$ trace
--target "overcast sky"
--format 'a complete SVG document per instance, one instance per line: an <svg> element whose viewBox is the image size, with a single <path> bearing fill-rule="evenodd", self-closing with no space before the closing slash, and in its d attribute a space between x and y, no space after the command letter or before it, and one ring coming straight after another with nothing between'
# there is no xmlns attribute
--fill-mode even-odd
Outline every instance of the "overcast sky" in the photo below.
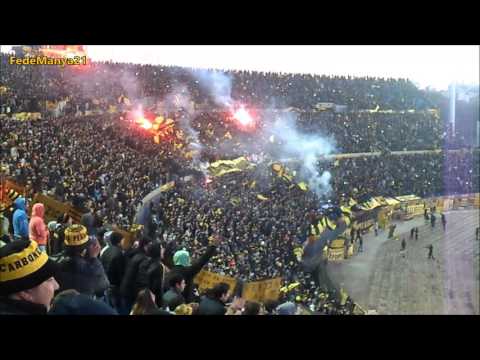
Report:
<svg viewBox="0 0 480 360"><path fill-rule="evenodd" d="M408 78L423 88L428 86L441 90L446 89L451 82L455 81L460 83L479 84L479 46L342 46L265 46L261 45L251 46L181 46L95 46L87 46L88 55L94 60L110 60L125 62L186 66L190 67L304 73L335 75L374 76L400 78ZM1 50L6 51L11 46L3 46Z"/></svg>

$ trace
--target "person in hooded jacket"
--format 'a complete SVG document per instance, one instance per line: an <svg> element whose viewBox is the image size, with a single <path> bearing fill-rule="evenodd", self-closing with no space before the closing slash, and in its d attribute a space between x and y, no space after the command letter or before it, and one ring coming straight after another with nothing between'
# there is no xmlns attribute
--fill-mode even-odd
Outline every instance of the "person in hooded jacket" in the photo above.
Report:
<svg viewBox="0 0 480 360"><path fill-rule="evenodd" d="M216 252L216 248L222 238L219 234L209 237L209 245L203 255L197 260L191 264L189 251L184 250L180 250L175 253L173 257L173 261L174 265L171 269L166 280L168 282L170 277L180 273L185 280L186 286L183 292L183 295L187 303L194 302L194 298L193 279L202 269Z"/></svg>
<svg viewBox="0 0 480 360"><path fill-rule="evenodd" d="M29 230L29 226L28 217L26 211L26 200L22 197L18 197L14 203L15 210L13 216L13 223L14 237L16 241L21 239L25 240L29 240L28 232Z"/></svg>
<svg viewBox="0 0 480 360"><path fill-rule="evenodd" d="M29 227L29 237L31 241L37 242L39 249L45 252L49 236L49 232L46 225L44 221L45 209L43 203L37 203L33 205L32 212L32 216L30 220Z"/></svg>

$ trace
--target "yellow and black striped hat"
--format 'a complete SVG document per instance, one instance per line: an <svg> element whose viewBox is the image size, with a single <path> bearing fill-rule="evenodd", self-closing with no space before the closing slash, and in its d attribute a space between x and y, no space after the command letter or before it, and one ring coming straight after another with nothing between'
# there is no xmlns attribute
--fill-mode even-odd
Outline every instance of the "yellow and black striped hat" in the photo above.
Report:
<svg viewBox="0 0 480 360"><path fill-rule="evenodd" d="M58 270L58 265L50 259L47 254L39 249L36 242L28 240L18 240L7 244L0 249L0 296L4 296L34 288L50 278L55 276Z"/></svg>
<svg viewBox="0 0 480 360"><path fill-rule="evenodd" d="M87 243L89 239L86 227L82 225L78 224L76 224L69 226L65 231L65 238L64 242L66 246L79 246Z"/></svg>
<svg viewBox="0 0 480 360"><path fill-rule="evenodd" d="M6 209L7 211L8 206L7 208L6 204L0 202L0 214L2 214Z"/></svg>
<svg viewBox="0 0 480 360"><path fill-rule="evenodd" d="M13 202L21 195L13 189L9 189L7 193L8 198Z"/></svg>

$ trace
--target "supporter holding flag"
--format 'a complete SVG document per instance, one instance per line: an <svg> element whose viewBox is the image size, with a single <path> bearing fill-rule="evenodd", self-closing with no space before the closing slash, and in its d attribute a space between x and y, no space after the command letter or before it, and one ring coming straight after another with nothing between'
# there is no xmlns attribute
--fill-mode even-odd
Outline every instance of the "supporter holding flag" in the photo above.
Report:
<svg viewBox="0 0 480 360"><path fill-rule="evenodd" d="M209 244L204 254L198 259L191 264L189 251L183 250L179 250L174 254L173 259L174 265L169 273L169 277L179 274L182 275L185 280L186 284L183 294L187 303L193 302L194 298L193 283L194 278L201 270L215 253L216 249L222 238L219 234L209 237Z"/></svg>

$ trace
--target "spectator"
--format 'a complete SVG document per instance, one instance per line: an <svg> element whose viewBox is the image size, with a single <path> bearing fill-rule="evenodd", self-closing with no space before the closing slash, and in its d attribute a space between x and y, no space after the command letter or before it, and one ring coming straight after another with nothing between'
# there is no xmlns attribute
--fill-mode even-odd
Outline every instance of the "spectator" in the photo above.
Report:
<svg viewBox="0 0 480 360"><path fill-rule="evenodd" d="M0 314L5 315L22 314L26 315L35 314L46 314L49 309L55 292L58 288L58 284L55 278L57 269L55 263L49 259L46 253L41 251L36 243L28 240L19 240L10 243L0 248ZM22 258L22 264L27 263L19 269L12 264Z"/></svg>
<svg viewBox="0 0 480 360"><path fill-rule="evenodd" d="M6 206L5 208L3 204L0 204L0 240L4 241L6 243L10 242L9 231L10 223L8 219L4 214L5 210L6 212Z"/></svg>
<svg viewBox="0 0 480 360"><path fill-rule="evenodd" d="M229 292L230 288L228 284L224 283L219 283L211 289L207 290L206 294L200 302L199 309L199 315L225 315L227 310L225 305L229 297Z"/></svg>
<svg viewBox="0 0 480 360"><path fill-rule="evenodd" d="M190 254L185 250L181 250L176 252L173 257L174 265L169 274L169 276L173 276L179 274L185 279L186 285L183 294L184 297L187 302L193 302L193 279L201 270L209 260L215 253L217 244L221 241L220 235L217 235L210 238L210 244L204 254L192 264L190 262Z"/></svg>
<svg viewBox="0 0 480 360"><path fill-rule="evenodd" d="M120 288L120 293L125 302L126 309L130 310L136 297L138 293L141 289L136 282L137 277L139 268L141 263L148 258L146 254L146 250L148 245L152 240L144 236L143 236L137 244L137 246L131 253L132 257L129 259L126 253L126 265L125 274L122 280Z"/></svg>
<svg viewBox="0 0 480 360"><path fill-rule="evenodd" d="M260 315L261 307L262 306L258 303L253 301L247 301L245 305L245 308L243 312L243 315Z"/></svg>
<svg viewBox="0 0 480 360"><path fill-rule="evenodd" d="M139 265L139 268L136 282L138 287L148 287L155 295L157 306L162 307L163 290L165 285L165 279L168 269L162 262L164 252L164 248L160 242L154 242L149 244L146 251L147 258Z"/></svg>
<svg viewBox="0 0 480 360"><path fill-rule="evenodd" d="M26 212L26 202L24 197L20 197L15 200L14 205L15 209L16 209L13 215L13 219L14 237L17 240L28 240L28 218Z"/></svg>
<svg viewBox="0 0 480 360"><path fill-rule="evenodd" d="M65 250L61 255L55 258L60 267L60 271L58 275L58 280L60 287L60 291L72 289L89 296L102 298L109 286L109 282L102 265L98 257L100 250L98 243L95 239L90 239L84 226L75 224L69 227L65 231Z"/></svg>
<svg viewBox="0 0 480 360"><path fill-rule="evenodd" d="M52 307L49 312L50 315L118 315L118 313L110 306L99 300L93 299L87 295L78 293L76 290L70 289L72 290L66 290L57 294L53 302Z"/></svg>
<svg viewBox="0 0 480 360"><path fill-rule="evenodd" d="M32 216L30 220L29 227L29 232L30 240L37 242L37 243L42 251L46 252L47 244L49 236L49 233L44 221L44 217L45 211L43 203L37 203L33 205L32 212Z"/></svg>
<svg viewBox="0 0 480 360"><path fill-rule="evenodd" d="M87 232L89 236L96 236L97 234L96 221L95 222L94 210L93 210L91 205L87 205L86 210L88 211L87 212L83 214L81 218L80 223L87 228Z"/></svg>
<svg viewBox="0 0 480 360"><path fill-rule="evenodd" d="M141 289L138 294L135 302L132 308L130 315L151 315L158 314L158 308L155 303L155 296L150 290L146 289Z"/></svg>
<svg viewBox="0 0 480 360"><path fill-rule="evenodd" d="M116 309L120 309L121 303L120 287L125 271L126 263L123 251L120 246L121 241L123 237L119 232L108 232L105 237L108 244L106 250L101 254L100 259L110 284L107 293L107 297L111 306Z"/></svg>
<svg viewBox="0 0 480 360"><path fill-rule="evenodd" d="M164 308L170 309L170 312L174 310L180 305L185 303L185 299L183 295L182 295L186 286L185 278L179 273L175 273L169 277L169 290L164 293L162 301Z"/></svg>

